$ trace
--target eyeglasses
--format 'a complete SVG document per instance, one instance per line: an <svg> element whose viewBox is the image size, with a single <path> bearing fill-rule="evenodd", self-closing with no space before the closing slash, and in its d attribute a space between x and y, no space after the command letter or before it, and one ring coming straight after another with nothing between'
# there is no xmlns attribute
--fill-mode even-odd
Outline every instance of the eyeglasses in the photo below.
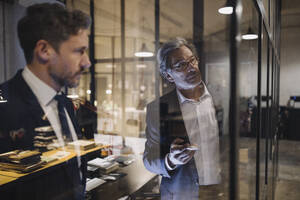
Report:
<svg viewBox="0 0 300 200"><path fill-rule="evenodd" d="M180 72L185 70L189 65L192 65L193 66L198 64L198 59L194 56L193 56L188 60L184 60L180 61L173 65L173 69L176 71Z"/></svg>

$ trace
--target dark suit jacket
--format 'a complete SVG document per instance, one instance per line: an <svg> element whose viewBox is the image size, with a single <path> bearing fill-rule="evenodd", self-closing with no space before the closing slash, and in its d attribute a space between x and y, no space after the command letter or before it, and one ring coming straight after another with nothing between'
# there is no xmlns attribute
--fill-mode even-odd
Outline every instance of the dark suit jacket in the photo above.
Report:
<svg viewBox="0 0 300 200"><path fill-rule="evenodd" d="M22 77L22 70L20 70L12 79L0 85L0 88L4 97L9 102L0 104L0 153L6 152L16 149L33 149L33 138L35 134L34 129L41 126L49 125L48 120L43 120L44 113L35 95ZM59 166L57 170L44 176L45 181L31 181L30 187L35 189L35 193L31 194L25 189L19 188L21 191L21 199L83 199L83 190L85 183L85 169L82 167L84 177L81 180L78 167L77 159L69 160L67 165ZM70 99L65 107L73 123L76 133L80 133L75 117L73 105ZM23 134L13 140L11 136L12 132L23 129ZM11 191L13 192L8 194L10 199L19 199L15 197L19 195L18 192ZM28 198L25 194L29 194ZM43 180L42 175L40 178ZM24 184L25 186L29 184Z"/></svg>
<svg viewBox="0 0 300 200"><path fill-rule="evenodd" d="M30 88L25 81L22 76L22 70L20 70L13 78L6 82L0 85L0 88L4 97L9 101L9 102L0 104L0 153L5 152L16 149L32 149L33 145L34 129L37 127L49 125L48 120L43 120L44 112L41 107L36 97ZM76 121L72 102L69 100L67 104L66 109L67 110L75 129L76 133L78 133L80 138L80 132L77 121ZM13 140L11 136L14 131L21 130L19 129L23 129L24 135L16 138Z"/></svg>
<svg viewBox="0 0 300 200"><path fill-rule="evenodd" d="M145 167L152 172L158 174L162 175L161 187L160 187L162 199L199 199L199 189L197 169L196 168L194 159L190 160L187 164L178 167L173 171L169 172L165 165L165 157L167 153L169 153L171 143L177 136L188 141L187 133L184 124L177 95L176 90L173 91L163 96L158 100L154 101L147 105L146 124L147 122L146 133L147 140L146 142L144 156L143 158Z"/></svg>

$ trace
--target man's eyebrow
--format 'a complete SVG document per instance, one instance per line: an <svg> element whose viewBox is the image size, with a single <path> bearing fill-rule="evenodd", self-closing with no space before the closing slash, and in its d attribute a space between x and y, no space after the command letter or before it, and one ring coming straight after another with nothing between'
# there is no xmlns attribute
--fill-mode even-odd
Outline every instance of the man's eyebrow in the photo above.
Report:
<svg viewBox="0 0 300 200"><path fill-rule="evenodd" d="M75 49L75 50L79 50L79 51L83 50L87 50L89 48L86 46L81 46L76 48Z"/></svg>
<svg viewBox="0 0 300 200"><path fill-rule="evenodd" d="M184 62L188 61L192 58L196 56L193 55L191 56L190 57L186 59L182 59L178 61L177 61L172 65L174 65Z"/></svg>
<svg viewBox="0 0 300 200"><path fill-rule="evenodd" d="M173 65L177 65L185 61L184 59L182 60L180 60L174 63L173 64Z"/></svg>

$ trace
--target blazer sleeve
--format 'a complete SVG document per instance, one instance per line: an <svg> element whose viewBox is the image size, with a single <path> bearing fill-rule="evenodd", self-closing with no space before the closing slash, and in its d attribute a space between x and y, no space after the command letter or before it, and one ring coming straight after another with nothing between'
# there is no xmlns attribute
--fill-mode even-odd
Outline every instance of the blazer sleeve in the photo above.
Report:
<svg viewBox="0 0 300 200"><path fill-rule="evenodd" d="M146 124L147 124L146 129L146 139L145 150L143 156L143 161L146 168L150 171L156 174L160 174L162 176L171 178L171 173L169 173L166 167L165 162L165 156L168 153L160 148L165 148L163 144L161 142L160 124L159 107L159 103L155 102L153 102L147 105Z"/></svg>

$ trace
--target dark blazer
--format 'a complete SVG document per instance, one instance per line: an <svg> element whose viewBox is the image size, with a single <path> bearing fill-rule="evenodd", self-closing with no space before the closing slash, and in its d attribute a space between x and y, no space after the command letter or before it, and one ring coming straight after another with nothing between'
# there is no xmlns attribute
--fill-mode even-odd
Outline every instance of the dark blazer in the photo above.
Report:
<svg viewBox="0 0 300 200"><path fill-rule="evenodd" d="M48 121L44 116L44 112L39 103L36 97L30 88L25 81L22 76L22 70L19 70L13 78L6 82L0 85L0 89L2 90L2 95L9 101L6 103L0 103L0 153L10 151L16 149L32 149L33 145L34 129L37 127L49 125ZM81 136L77 121L75 118L74 110L72 102L69 99L67 103L66 109L69 115L74 126L76 132ZM16 131L25 133L20 135L14 139L10 136Z"/></svg>
<svg viewBox="0 0 300 200"><path fill-rule="evenodd" d="M146 135L147 139L143 158L145 167L150 171L157 174L161 174L162 178L160 189L162 199L190 199L188 200L199 199L199 192L198 175L194 159L190 160L187 164L178 167L174 170L170 172L167 169L165 165L165 157L167 153L169 153L171 143L177 136L189 142L186 130L184 124L177 95L176 90L175 90L163 96L158 100L152 102L147 105L147 110L146 121L147 125L146 130Z"/></svg>
<svg viewBox="0 0 300 200"><path fill-rule="evenodd" d="M6 152L16 149L33 149L33 138L35 134L34 129L41 126L50 125L47 119L45 121L44 112L35 95L22 77L22 70L20 70L12 79L0 85L0 88L5 99L7 99L7 103L0 103L0 153ZM80 176L77 160L76 158L69 161L64 165L59 166L54 170L48 170L47 174L31 181L30 184L25 184L21 187L16 189L22 192L13 192L8 194L9 199L17 199L18 193L22 193L20 200L21 199L83 199L83 193L85 185L85 165L82 165L82 179ZM66 109L73 123L76 133L79 133L80 138L80 132L74 113L74 108L72 103L69 99L66 108ZM15 131L24 132L14 139L11 136ZM29 188L35 188L33 193L26 191L26 185Z"/></svg>

